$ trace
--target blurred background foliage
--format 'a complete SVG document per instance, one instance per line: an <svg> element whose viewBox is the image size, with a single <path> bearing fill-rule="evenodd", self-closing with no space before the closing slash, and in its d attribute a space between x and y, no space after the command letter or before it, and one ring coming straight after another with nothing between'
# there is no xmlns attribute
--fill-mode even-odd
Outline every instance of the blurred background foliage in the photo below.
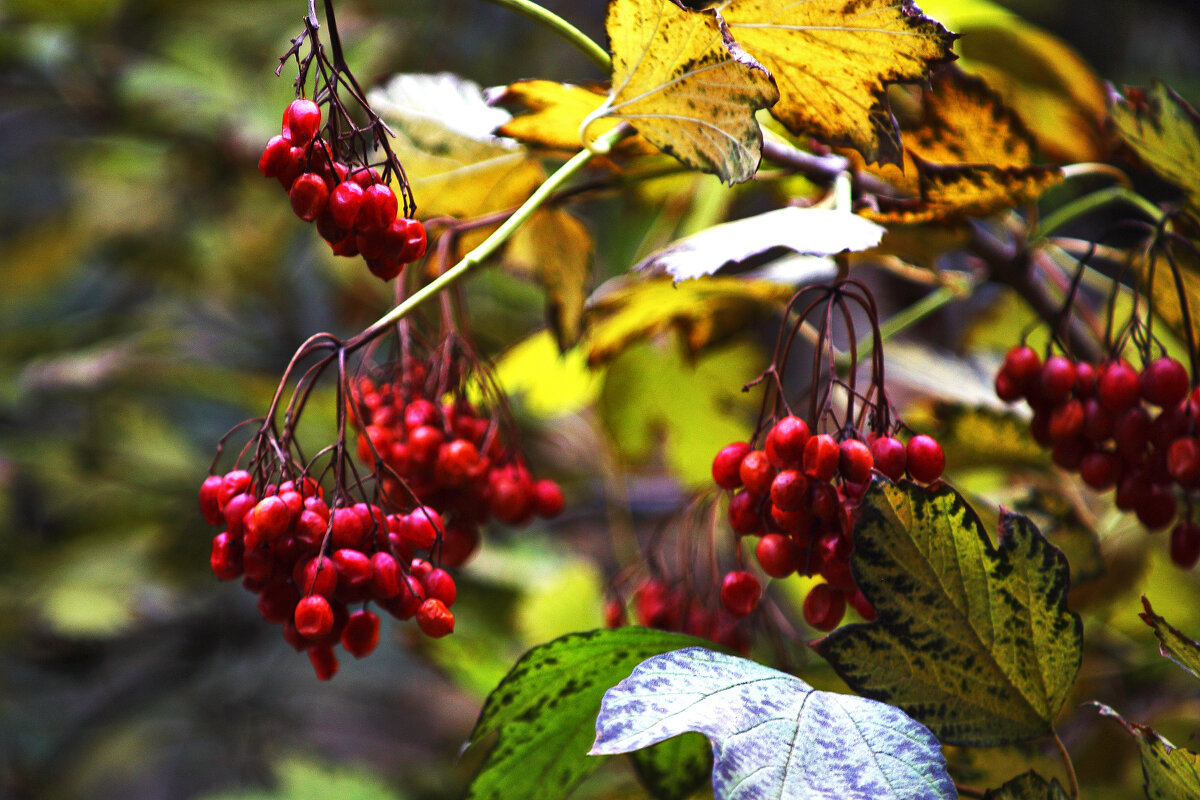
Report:
<svg viewBox="0 0 1200 800"><path fill-rule="evenodd" d="M758 346L748 340L702 357L698 370L672 349L635 348L610 366L601 388L580 377L557 397L529 396L527 419L548 417L538 402L574 412L536 426L531 458L568 487L570 509L564 520L515 536L494 535L463 577L457 634L439 642L417 641L388 623L380 649L324 685L257 615L251 594L213 580L206 561L211 533L196 511L196 492L223 432L262 411L297 344L319 329L352 334L386 309L389 293L356 263L336 263L254 166L291 93L290 77L271 74L306 10L300 0L10 0L0 6L0 632L0 796L16 798L434 798L458 796L476 757L457 758L484 694L524 649L562 633L598 626L604 581L613 564L610 528L651 529L685 500L681 486L703 478L710 453L750 420L735 391L761 364ZM521 78L600 79L587 59L527 21L479 0L362 0L337 5L349 62L367 84L397 72L455 72L488 87ZM1160 77L1194 102L1200 95L1200 22L1191 1L1073 3L1019 0L1012 10L1070 43L1102 78L1138 86ZM1198 696L1175 676L1155 655L1131 607L1105 603L1106 589L1083 588L1090 647L1078 700L1096 697L1184 742L1194 734ZM668 204L650 193L642 203L585 203L582 213L598 243L593 287L624 270L648 249L726 209L708 180L679 183ZM1121 521L1096 523L1110 568L1103 581L1128 600L1137 586L1151 586L1156 610L1186 630L1200 596L1193 577L1164 568L1161 550ZM473 332L486 351L497 353L541 327L541 294L532 286L499 274L483 274L467 288ZM1137 781L1116 725L1085 720L1067 741L1100 794L1118 797ZM604 2L546 2L601 41ZM634 792L628 771L616 768L583 791L612 797ZM984 495L1012 482L992 465L961 478ZM331 424L332 399L326 392L310 412L313 425ZM939 2L952 18L991 8L979 2ZM810 660L808 680L831 683ZM966 37L962 53L987 42Z"/></svg>

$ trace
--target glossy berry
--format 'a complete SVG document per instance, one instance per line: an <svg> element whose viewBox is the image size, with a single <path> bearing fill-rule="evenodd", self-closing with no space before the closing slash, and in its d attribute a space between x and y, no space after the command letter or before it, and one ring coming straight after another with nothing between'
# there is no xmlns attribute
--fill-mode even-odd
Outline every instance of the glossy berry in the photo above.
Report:
<svg viewBox="0 0 1200 800"><path fill-rule="evenodd" d="M339 663L331 646L327 644L318 644L308 648L307 653L318 680L327 681L333 678L337 674Z"/></svg>
<svg viewBox="0 0 1200 800"><path fill-rule="evenodd" d="M945 456L940 444L930 436L921 434L909 441L906 450L907 471L916 480L923 483L928 483L939 479L945 467Z"/></svg>
<svg viewBox="0 0 1200 800"><path fill-rule="evenodd" d="M998 397L1002 400L1009 403L1015 402L1025 395L1023 388L1014 381L1007 372L1002 369L997 374L994 380L994 388Z"/></svg>
<svg viewBox="0 0 1200 800"><path fill-rule="evenodd" d="M330 194L327 205L327 209L334 222L341 228L348 230L354 227L355 221L362 204L364 195L364 189L353 181L343 181L337 185Z"/></svg>
<svg viewBox="0 0 1200 800"><path fill-rule="evenodd" d="M338 583L338 573L337 566L330 558L319 555L298 565L294 580L302 595L320 595L327 598L332 597Z"/></svg>
<svg viewBox="0 0 1200 800"><path fill-rule="evenodd" d="M203 518L211 525L220 525L223 521L220 504L220 492L224 481L223 476L212 475L206 478L201 487L199 494L199 505Z"/></svg>
<svg viewBox="0 0 1200 800"><path fill-rule="evenodd" d="M1038 376L1042 366L1040 358L1033 349L1025 345L1013 347L1006 355L1003 367L1004 371L1015 384L1020 387L1025 387L1032 383Z"/></svg>
<svg viewBox="0 0 1200 800"><path fill-rule="evenodd" d="M1097 396L1104 407L1113 412L1121 412L1133 406L1138 400L1140 393L1140 383L1138 374L1133 368L1121 362L1112 362L1102 369L1097 388Z"/></svg>
<svg viewBox="0 0 1200 800"><path fill-rule="evenodd" d="M895 438L886 436L877 438L871 443L871 449L875 464L875 468L892 481L897 481L905 474L907 463L907 451L905 445Z"/></svg>
<svg viewBox="0 0 1200 800"><path fill-rule="evenodd" d="M341 634L341 645L349 652L357 658L362 658L374 651L378 643L380 626L379 617L371 611L365 609L351 613Z"/></svg>
<svg viewBox="0 0 1200 800"><path fill-rule="evenodd" d="M874 458L869 447L863 442L856 439L846 439L839 446L839 470L843 478L853 483L864 483L869 480L874 463Z"/></svg>
<svg viewBox="0 0 1200 800"><path fill-rule="evenodd" d="M355 221L355 227L360 233L385 232L396 218L398 210L398 201L392 189L387 184L377 183L365 189L362 203Z"/></svg>
<svg viewBox="0 0 1200 800"><path fill-rule="evenodd" d="M743 459L739 468L739 474L742 482L748 490L756 494L765 495L769 493L777 471L770 463L764 451L751 450Z"/></svg>
<svg viewBox="0 0 1200 800"><path fill-rule="evenodd" d="M456 584L452 576L444 570L439 568L434 568L423 578L422 582L426 591L426 597L438 599L447 607L453 606L457 596Z"/></svg>
<svg viewBox="0 0 1200 800"><path fill-rule="evenodd" d="M297 631L303 636L310 639L318 639L330 633L333 627L334 621L333 611L328 600L320 595L311 595L301 599L295 608L294 620Z"/></svg>
<svg viewBox="0 0 1200 800"><path fill-rule="evenodd" d="M1076 438L1083 433L1085 418L1083 403L1076 399L1069 399L1055 407L1051 412L1049 420L1049 433L1052 440L1061 441Z"/></svg>
<svg viewBox="0 0 1200 800"><path fill-rule="evenodd" d="M843 592L828 583L819 583L812 587L805 599L803 606L803 611L806 622L812 627L822 631L831 631L839 624L844 616L846 607L846 597Z"/></svg>
<svg viewBox="0 0 1200 800"><path fill-rule="evenodd" d="M1177 439L1170 444L1166 454L1167 468L1171 478L1181 486L1187 488L1193 488L1200 485L1200 439L1192 436L1184 436Z"/></svg>
<svg viewBox="0 0 1200 800"><path fill-rule="evenodd" d="M736 534L747 535L759 533L764 527L764 522L760 510L760 505L763 500L762 496L746 491L735 493L730 502L729 511L729 518L731 527Z"/></svg>
<svg viewBox="0 0 1200 800"><path fill-rule="evenodd" d="M440 638L453 632L454 626L454 615L444 604L441 600L430 598L424 601L417 612L416 617L418 625L424 633L432 638Z"/></svg>
<svg viewBox="0 0 1200 800"><path fill-rule="evenodd" d="M1172 560L1175 564L1184 569L1192 569L1200 559L1200 525L1188 520L1179 522L1172 530L1169 543L1169 553Z"/></svg>
<svg viewBox="0 0 1200 800"><path fill-rule="evenodd" d="M433 547L439 534L445 528L441 516L436 510L427 506L419 506L407 515L407 522L402 536L421 550L427 550Z"/></svg>
<svg viewBox="0 0 1200 800"><path fill-rule="evenodd" d="M740 466L743 459L753 449L747 442L736 442L725 446L715 456L712 466L712 473L713 479L717 486L726 489L735 489L742 486L742 480L740 476Z"/></svg>
<svg viewBox="0 0 1200 800"><path fill-rule="evenodd" d="M772 428L767 435L767 447L779 460L778 467L788 467L798 468L802 466L806 444L810 436L810 429L803 419L793 416L782 417Z"/></svg>
<svg viewBox="0 0 1200 800"><path fill-rule="evenodd" d="M775 533L771 533L762 537L756 546L755 551L756 558L765 573L771 577L779 579L784 578L795 572L799 565L801 553L795 543L790 537Z"/></svg>
<svg viewBox="0 0 1200 800"><path fill-rule="evenodd" d="M424 256L427 248L427 235L424 225L419 221L412 219L405 219L404 244L402 250L396 254L396 259L402 263L410 263L416 261Z"/></svg>
<svg viewBox="0 0 1200 800"><path fill-rule="evenodd" d="M1075 384L1076 378L1076 371L1074 363L1064 356L1054 355L1047 359L1040 370L1039 385L1043 397L1051 401L1056 401L1066 398L1070 393Z"/></svg>
<svg viewBox="0 0 1200 800"><path fill-rule="evenodd" d="M838 445L832 437L826 434L820 434L809 438L805 447L803 461L804 470L805 474L818 480L826 481L831 480L837 471L840 458L840 450Z"/></svg>
<svg viewBox="0 0 1200 800"><path fill-rule="evenodd" d="M327 203L329 193L324 178L314 173L305 173L296 178L289 191L289 198L293 211L302 219L309 222L313 221L322 213Z"/></svg>
<svg viewBox="0 0 1200 800"><path fill-rule="evenodd" d="M808 500L808 480L803 474L796 470L786 469L777 474L771 484L770 489L771 503L777 508L784 511L797 511L806 505Z"/></svg>
<svg viewBox="0 0 1200 800"><path fill-rule="evenodd" d="M758 604L761 588L758 580L752 573L738 570L727 573L722 582L720 593L722 605L731 614L736 617L745 617L754 611Z"/></svg>
<svg viewBox="0 0 1200 800"><path fill-rule="evenodd" d="M547 479L540 479L533 484L533 495L535 511L541 518L552 518L558 516L563 510L565 506L565 500L562 489L555 481Z"/></svg>
<svg viewBox="0 0 1200 800"><path fill-rule="evenodd" d="M258 502L251 511L250 521L260 539L267 542L273 542L285 534L291 526L292 519L291 514L285 502L278 496L269 496Z"/></svg>
<svg viewBox="0 0 1200 800"><path fill-rule="evenodd" d="M258 162L258 168L265 177L277 177L281 172L289 160L292 143L281 135L270 138Z"/></svg>
<svg viewBox="0 0 1200 800"><path fill-rule="evenodd" d="M1144 367L1140 377L1140 386L1141 396L1148 402L1163 407L1175 405L1188 396L1190 382L1186 368L1178 361L1169 357L1161 357L1151 362Z"/></svg>
<svg viewBox="0 0 1200 800"><path fill-rule="evenodd" d="M285 114L284 126L293 144L302 146L313 140L321 124L321 110L313 101L301 98L293 101L287 108Z"/></svg>

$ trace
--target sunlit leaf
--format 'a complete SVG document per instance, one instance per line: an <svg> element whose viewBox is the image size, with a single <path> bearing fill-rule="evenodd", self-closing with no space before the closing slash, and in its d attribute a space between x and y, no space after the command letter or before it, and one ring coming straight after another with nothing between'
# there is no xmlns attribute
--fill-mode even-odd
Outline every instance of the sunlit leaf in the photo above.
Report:
<svg viewBox="0 0 1200 800"><path fill-rule="evenodd" d="M546 80L522 80L509 85L491 98L493 103L515 111L523 111L495 130L498 134L514 139L528 146L576 152L584 146L580 134L583 121L604 103L609 93L608 88L592 85L575 85ZM642 136L631 136L622 140L616 147L623 152L640 153L656 152ZM621 123L611 117L591 123L588 128L589 143Z"/></svg>
<svg viewBox="0 0 1200 800"><path fill-rule="evenodd" d="M744 262L777 248L784 248L808 256L829 256L845 251L858 251L877 245L886 229L855 214L825 209L793 207L789 206L731 222L720 224L681 239L643 260L636 269L659 269L669 274L677 281L711 274L729 265ZM836 276L836 265L830 258L812 260L810 282L826 281Z"/></svg>
<svg viewBox="0 0 1200 800"><path fill-rule="evenodd" d="M605 691L624 677L641 661L656 654L698 643L692 637L643 628L629 627L571 634L532 649L521 658L487 698L471 736L473 744L492 734L499 734L466 794L472 800L558 800L601 764L600 760L586 757L594 734L593 724Z"/></svg>
<svg viewBox="0 0 1200 800"><path fill-rule="evenodd" d="M1125 719L1113 709L1100 703L1092 703L1100 713L1116 719L1134 738L1138 745L1144 780L1143 787L1147 800L1200 800L1200 756L1188 750L1176 747L1149 726L1131 722Z"/></svg>
<svg viewBox="0 0 1200 800"><path fill-rule="evenodd" d="M603 625L601 610L603 603L603 580L596 567L589 562L574 560L542 572L540 579L527 584L515 610L515 623L524 641L532 643L541 643L575 631L598 628Z"/></svg>
<svg viewBox="0 0 1200 800"><path fill-rule="evenodd" d="M495 377L506 394L520 397L525 410L537 416L547 418L578 412L588 406L598 397L602 382L602 373L588 368L583 348L574 348L562 353L549 331L542 331L531 336L506 351L496 364Z"/></svg>
<svg viewBox="0 0 1200 800"><path fill-rule="evenodd" d="M780 100L770 112L795 133L815 137L831 144L844 144L861 152L868 161L899 161L900 140L884 94L888 83L925 81L933 65L954 59L950 49L954 37L939 23L927 17L909 0L897 3L890 0L734 0L721 8L735 39L770 70L780 89Z"/></svg>
<svg viewBox="0 0 1200 800"><path fill-rule="evenodd" d="M746 181L754 175L761 158L762 134L754 113L779 99L771 75L733 41L717 10L688 11L670 0L615 0L609 5L606 25L613 57L613 90L599 116L630 122L650 143L695 168L714 173L730 184Z"/></svg>
<svg viewBox="0 0 1200 800"><path fill-rule="evenodd" d="M1192 214L1200 218L1200 114L1168 86L1156 80L1149 89L1126 88L1123 94L1113 90L1110 94L1110 118L1121 138L1151 170L1181 190Z"/></svg>
<svg viewBox="0 0 1200 800"><path fill-rule="evenodd" d="M1073 587L1083 582L1096 580L1106 573L1106 564L1097 531L1082 519L1078 509L1068 503L1061 493L1053 493L1045 488L1032 484L1021 488L1011 503L1012 510L1028 516L1052 545L1060 549L1070 565L1070 579Z"/></svg>
<svg viewBox="0 0 1200 800"><path fill-rule="evenodd" d="M1140 290L1149 297L1154 313L1165 322L1180 340L1187 341L1187 319L1190 314L1192 333L1200 336L1200 259L1195 251L1188 247L1178 245L1172 241L1167 241L1147 252L1132 253L1129 263L1132 272L1138 281ZM1171 267L1174 260L1175 270Z"/></svg>
<svg viewBox="0 0 1200 800"><path fill-rule="evenodd" d="M698 648L690 648L650 658L606 694L596 724L595 754L630 752L687 732L701 732L713 743L713 792L717 800L787 798L799 800L834 797L865 800L953 798L957 796L938 743L928 730L894 707L854 696L816 690L797 678L747 660Z"/></svg>
<svg viewBox="0 0 1200 800"><path fill-rule="evenodd" d="M272 790L222 792L203 796L201 800L322 800L329 797L335 797L339 800L396 800L405 796L396 792L383 777L362 768L333 767L298 758L286 758L275 767L279 783L278 787Z"/></svg>
<svg viewBox="0 0 1200 800"><path fill-rule="evenodd" d="M573 345L580 335L594 244L590 233L579 220L567 212L559 209L539 209L513 237L506 252L505 264L516 271L534 276L544 287L546 295L546 317L562 349Z"/></svg>
<svg viewBox="0 0 1200 800"><path fill-rule="evenodd" d="M1068 795L1056 779L1047 780L1034 771L1029 771L1012 779L996 789L988 790L984 796L984 800L1068 800Z"/></svg>
<svg viewBox="0 0 1200 800"><path fill-rule="evenodd" d="M582 346L587 349L589 365L603 363L637 342L671 329L678 330L693 353L741 328L758 316L781 309L794 292L793 288L769 281L740 279L735 277L707 277L674 285L669 277L623 280L592 301L588 309L588 336Z"/></svg>
<svg viewBox="0 0 1200 800"><path fill-rule="evenodd" d="M685 733L646 748L630 752L629 756L639 781L655 800L688 800L709 782L712 766L712 750L704 736L697 733Z"/></svg>
<svg viewBox="0 0 1200 800"><path fill-rule="evenodd" d="M1200 643L1188 637L1168 623L1160 616L1154 612L1148 599L1143 594L1142 603L1145 610L1139 615L1143 621L1153 629L1158 640L1161 654L1194 676L1200 678Z"/></svg>
<svg viewBox="0 0 1200 800"><path fill-rule="evenodd" d="M897 705L931 728L943 742L979 746L996 745L1046 735L1071 686L1082 656L1082 625L1078 616L1067 611L1068 568L1065 559L1024 516L1001 514L999 546L992 545L975 511L947 484L924 488L905 481L895 484L878 477L866 494L855 527L852 566L860 587L877 612L877 622L843 627L813 644L849 685L861 694Z"/></svg>

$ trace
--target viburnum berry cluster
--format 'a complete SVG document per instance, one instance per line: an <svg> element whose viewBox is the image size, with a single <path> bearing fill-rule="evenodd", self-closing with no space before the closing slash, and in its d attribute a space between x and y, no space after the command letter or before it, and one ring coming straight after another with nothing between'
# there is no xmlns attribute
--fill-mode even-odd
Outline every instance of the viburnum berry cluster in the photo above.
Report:
<svg viewBox="0 0 1200 800"><path fill-rule="evenodd" d="M998 396L1010 404L1024 400L1032 410L1031 433L1039 444L1052 450L1053 462L1066 471L1076 472L1088 486L1098 491L1115 490L1116 507L1133 514L1148 531L1158 531L1176 522L1170 534L1169 552L1175 564L1190 569L1200 560L1200 526L1193 520L1192 501L1200 485L1200 389L1194 388L1194 377L1181 362L1166 355L1145 359L1140 371L1124 359L1114 358L1098 363L1072 359L1062 354L1050 354L1043 360L1033 348L1021 344L1010 349L994 381ZM1185 504L1184 518L1178 519L1180 498Z"/></svg>
<svg viewBox="0 0 1200 800"><path fill-rule="evenodd" d="M659 575L646 578L639 583L632 595L634 616L637 624L662 630L679 632L707 639L737 652L748 653L751 642L749 634L745 627L739 624L739 619L722 606L710 607L681 581L671 581ZM620 627L626 623L625 603L611 598L604 608L606 627Z"/></svg>

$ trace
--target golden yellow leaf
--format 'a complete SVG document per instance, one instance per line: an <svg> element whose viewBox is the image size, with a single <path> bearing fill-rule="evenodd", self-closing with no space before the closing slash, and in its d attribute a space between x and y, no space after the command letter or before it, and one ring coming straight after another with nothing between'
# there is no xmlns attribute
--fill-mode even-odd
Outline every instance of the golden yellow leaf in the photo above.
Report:
<svg viewBox="0 0 1200 800"><path fill-rule="evenodd" d="M1187 335L1184 312L1185 306L1190 313L1192 333L1200 338L1200 261L1190 249L1166 243L1149 253L1133 253L1131 261L1132 270L1138 281L1140 291L1148 296L1154 313L1162 320L1181 341L1186 341ZM1172 258L1175 263L1183 289L1182 298L1171 265Z"/></svg>
<svg viewBox="0 0 1200 800"><path fill-rule="evenodd" d="M589 365L604 363L637 342L671 329L678 329L691 354L741 328L756 316L781 308L796 290L792 287L769 281L730 277L702 277L675 285L669 275L647 279L627 279L592 303L588 310L588 334L582 345L587 351Z"/></svg>
<svg viewBox="0 0 1200 800"><path fill-rule="evenodd" d="M733 0L721 8L735 39L772 72L780 89L780 101L770 112L794 133L813 136L828 143L846 145L862 153L870 161L897 161L901 154L899 137L884 94L887 83L924 81L933 65L952 60L951 46L954 38L941 24L921 14L910 0L807 0Z"/></svg>
<svg viewBox="0 0 1200 800"><path fill-rule="evenodd" d="M608 102L585 122L585 136L596 121L606 117L629 122L653 145L701 171L713 172L730 184L747 181L755 174L761 158L762 134L754 112L775 103L779 96L769 72L734 43L722 18L715 10L688 11L670 0L614 0L609 6L606 25L613 55L613 89Z"/></svg>
<svg viewBox="0 0 1200 800"><path fill-rule="evenodd" d="M514 139L528 146L560 150L577 151L584 146L580 136L581 125L586 117L597 110L608 97L608 88L597 85L575 85L546 80L524 80L508 85L492 102L508 109L524 111L497 129L498 134ZM634 153L648 153L657 151L639 135L623 139L616 148L620 151ZM616 119L598 120L588 128L589 143L621 123Z"/></svg>
<svg viewBox="0 0 1200 800"><path fill-rule="evenodd" d="M514 236L509 245L505 259L506 264L520 272L535 276L543 286L546 294L547 311L546 316L560 347L564 349L575 344L581 334L583 312L594 244L590 233L580 221L564 210L544 208L535 213Z"/></svg>
<svg viewBox="0 0 1200 800"><path fill-rule="evenodd" d="M1164 83L1156 82L1148 89L1126 88L1124 95L1113 94L1110 114L1113 124L1122 139L1150 169L1182 191L1189 211L1200 220L1200 114Z"/></svg>

